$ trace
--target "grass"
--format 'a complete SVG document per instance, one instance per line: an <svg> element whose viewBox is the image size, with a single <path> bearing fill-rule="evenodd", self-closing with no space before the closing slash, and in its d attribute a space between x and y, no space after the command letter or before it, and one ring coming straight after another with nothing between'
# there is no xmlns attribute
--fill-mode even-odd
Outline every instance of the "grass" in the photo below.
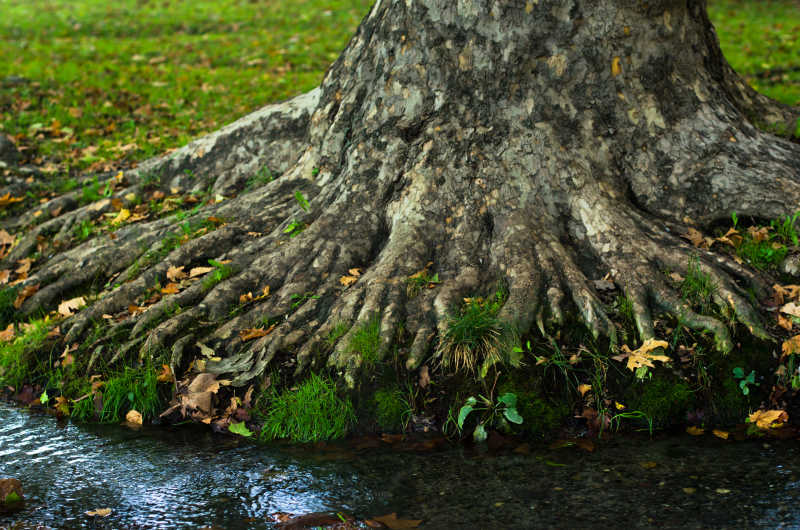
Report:
<svg viewBox="0 0 800 530"><path fill-rule="evenodd" d="M709 0L709 15L716 28L724 55L735 69L744 76L753 88L779 101L793 105L800 105L800 8L795 0ZM794 133L800 138L800 129Z"/></svg>
<svg viewBox="0 0 800 530"><path fill-rule="evenodd" d="M264 424L259 437L263 440L288 439L292 441L304 443L343 438L357 419L350 399L341 399L337 394L333 383L330 379L314 374L308 378L295 389L286 389L279 393L273 392L263 413Z"/></svg>
<svg viewBox="0 0 800 530"><path fill-rule="evenodd" d="M712 314L714 307L713 297L717 290L717 286L711 276L701 271L698 257L691 257L689 262L685 276L680 286L681 293L684 300L685 300L697 308L701 314Z"/></svg>
<svg viewBox="0 0 800 530"><path fill-rule="evenodd" d="M156 371L151 366L146 366L136 369L126 368L122 373L107 379L103 389L103 407L99 420L104 423L114 423L123 420L127 412L133 409L139 412L145 420L151 419L157 415L163 404L158 392Z"/></svg>
<svg viewBox="0 0 800 530"><path fill-rule="evenodd" d="M34 377L39 376L37 366L30 357L33 352L41 348L51 327L51 323L46 319L38 319L30 322L25 330L9 343L0 343L0 386L11 386L17 389L24 383L32 383Z"/></svg>
<svg viewBox="0 0 800 530"><path fill-rule="evenodd" d="M378 361L380 342L380 319L376 314L356 330L355 330L350 339L348 346L349 351L355 353L359 353L364 364L369 366Z"/></svg>
<svg viewBox="0 0 800 530"><path fill-rule="evenodd" d="M413 407L411 401L411 395L397 388L377 390L373 397L373 401L375 408L375 417L377 425L384 431L405 431L413 412Z"/></svg>
<svg viewBox="0 0 800 530"><path fill-rule="evenodd" d="M244 2L237 0L179 0L168 2L129 0L106 3L93 0L0 0L0 71L0 129L13 136L30 162L51 162L59 168L88 169L141 160L188 142L194 137L213 130L269 102L283 100L317 86L328 66L338 55L369 8L372 0L315 0Z"/></svg>

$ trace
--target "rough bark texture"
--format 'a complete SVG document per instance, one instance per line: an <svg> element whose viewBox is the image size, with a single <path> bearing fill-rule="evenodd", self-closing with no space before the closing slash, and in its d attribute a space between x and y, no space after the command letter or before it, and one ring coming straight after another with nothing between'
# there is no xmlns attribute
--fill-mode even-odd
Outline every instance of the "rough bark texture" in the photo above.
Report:
<svg viewBox="0 0 800 530"><path fill-rule="evenodd" d="M149 161L126 177L132 186L115 194L121 198L158 178L160 187L214 191L229 198L200 210L198 218L212 215L229 221L222 228L188 242L157 261L140 266L146 250L158 251L165 235L175 231L170 218L130 225L118 231L116 239L97 238L43 260L27 283L42 285L21 310L54 306L68 293L121 273L124 283L63 324L69 342L79 340L102 314L117 314L164 276L169 265L205 264L208 259L230 260L234 274L210 288L197 284L114 326L106 334L126 338L122 353L170 347L174 366L185 366L199 340L212 347L223 360L206 364L206 371L228 374L240 386L263 374L279 353L282 363L334 365L352 381L363 359L349 347L351 335L372 318L380 318L382 355L386 354L401 323L408 338L407 367L414 368L435 348L436 338L463 297L490 292L500 281L510 293L501 314L523 333L576 312L593 332L613 339L614 331L592 282L608 274L632 301L641 338L653 337L653 312L680 314L690 326L713 331L720 349L731 348L730 332L721 322L687 308L662 271L685 271L692 255L717 284L717 303L758 336L766 336L742 289L761 287L756 276L732 260L694 248L678 236L689 226L706 226L738 212L740 216L775 219L800 205L800 145L757 130L753 116L792 127L800 113L752 93L724 61L702 0L562 0L378 0L317 91L263 109L166 157ZM82 206L69 194L42 208L63 213L28 232L6 261L23 258L35 250L38 235L65 241L76 223L112 210L109 201ZM411 298L405 280L431 262L442 283ZM279 319L271 335L242 343L237 332L266 318ZM246 179L266 165L283 176L257 189L244 191ZM240 307L239 295L271 288L269 296ZM364 270L356 283L346 288L338 281L351 267ZM327 339L338 324L350 329L332 348ZM284 231L292 220L308 226L292 239ZM310 200L310 211L302 211L293 197L297 190ZM298 307L296 295L313 293ZM172 316L175 303L186 309Z"/></svg>

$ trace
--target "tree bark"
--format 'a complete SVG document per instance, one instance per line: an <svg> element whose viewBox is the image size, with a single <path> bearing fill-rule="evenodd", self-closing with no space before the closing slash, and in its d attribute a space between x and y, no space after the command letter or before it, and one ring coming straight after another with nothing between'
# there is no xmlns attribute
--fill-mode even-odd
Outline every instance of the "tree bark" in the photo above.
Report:
<svg viewBox="0 0 800 530"><path fill-rule="evenodd" d="M69 343L84 339L91 324L105 314L118 315L164 276L170 266L205 264L208 259L229 260L234 274L210 287L198 283L106 329L105 337L126 337L113 359L166 347L177 370L197 354L197 340L212 347L221 360L207 362L204 370L231 376L235 385L247 385L276 362L300 372L310 365L335 367L353 384L363 361L349 340L365 322L379 318L381 335L380 357L387 355L402 325L406 367L414 369L433 352L451 314L464 297L490 293L500 282L509 294L500 316L524 334L575 313L596 335L614 340L614 327L592 281L608 275L632 302L640 338L652 338L656 311L680 315L688 326L712 331L721 351L732 348L730 329L716 318L692 312L663 271L685 272L692 256L717 285L716 303L757 336L766 337L759 315L744 293L748 287L764 292L759 276L726 256L694 248L678 236L689 226L706 227L732 215L773 218L791 213L800 203L800 144L758 130L755 117L793 129L800 112L757 95L737 76L723 58L703 0L635 0L378 0L318 89L287 102L266 107L167 156L142 164L114 194L121 199L148 186L200 191L208 188L227 199L202 208L194 218L218 217L228 223L151 262L143 259L147 250L157 254L165 236L177 230L170 218L128 225L113 240L102 236L68 249L71 230L79 222L113 210L111 202L81 206L73 193L42 207L62 214L29 230L4 262L29 256L44 235L63 245L50 248L26 283L42 287L22 305L22 312L54 307L66 294L110 281L122 283L63 324ZM406 279L430 264L442 283L410 297ZM278 325L269 335L243 343L238 331L257 326L266 317ZM279 179L247 191L245 181L264 166L282 172ZM240 305L242 293L260 293L268 285L270 296ZM363 271L352 286L339 282L354 267ZM331 347L328 338L338 325L350 330ZM285 233L291 222L308 226L294 238ZM307 213L294 200L297 191L311 202ZM19 219L19 229L35 220L30 216Z"/></svg>

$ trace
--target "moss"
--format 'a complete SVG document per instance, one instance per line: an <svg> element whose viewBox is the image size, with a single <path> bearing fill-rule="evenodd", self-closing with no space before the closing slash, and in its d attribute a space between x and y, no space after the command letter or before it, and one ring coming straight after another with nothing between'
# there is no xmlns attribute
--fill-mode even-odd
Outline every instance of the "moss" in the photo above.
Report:
<svg viewBox="0 0 800 530"><path fill-rule="evenodd" d="M631 386L626 397L627 411L641 411L651 419L656 427L666 427L682 421L685 417L686 413L695 403L695 394L685 382L676 382L666 377L654 376L653 378Z"/></svg>
<svg viewBox="0 0 800 530"><path fill-rule="evenodd" d="M313 374L295 389L286 389L279 393L275 391L263 401L268 402L261 413L265 422L259 435L262 440L287 439L303 443L342 438L346 435L356 419L352 403L349 398L342 399L337 394L333 382L327 378Z"/></svg>
<svg viewBox="0 0 800 530"><path fill-rule="evenodd" d="M744 395L737 382L732 376L722 379L721 383L711 394L710 399L715 421L721 424L729 424L742 422L749 412L750 401L749 397Z"/></svg>
<svg viewBox="0 0 800 530"><path fill-rule="evenodd" d="M377 315L371 318L359 328L355 330L348 345L348 351L355 353L359 353L363 362L366 366L370 366L376 363L379 359L380 333L380 321Z"/></svg>
<svg viewBox="0 0 800 530"><path fill-rule="evenodd" d="M498 387L497 396L510 392L517 396L516 407L524 422L518 427L523 434L532 438L543 438L561 425L570 412L568 405L564 403L555 403L546 398L535 389L526 389L520 390L520 384L506 383Z"/></svg>
<svg viewBox="0 0 800 530"><path fill-rule="evenodd" d="M372 399L373 403L375 420L382 431L400 431L404 430L411 415L411 406L405 394L398 388L392 389L383 389L376 391Z"/></svg>

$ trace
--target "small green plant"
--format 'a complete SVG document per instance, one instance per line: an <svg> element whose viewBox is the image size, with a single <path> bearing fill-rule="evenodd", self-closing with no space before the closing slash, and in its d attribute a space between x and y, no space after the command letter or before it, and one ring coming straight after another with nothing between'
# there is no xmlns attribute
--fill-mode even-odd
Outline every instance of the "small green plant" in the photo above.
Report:
<svg viewBox="0 0 800 530"><path fill-rule="evenodd" d="M287 226L283 231L283 233L288 234L291 239L299 235L307 226L305 223L297 221L296 219L293 219Z"/></svg>
<svg viewBox="0 0 800 530"><path fill-rule="evenodd" d="M260 434L261 440L289 439L296 442L304 443L343 438L355 422L356 418L353 406L349 399L342 399L337 394L333 383L330 379L313 374L308 378L295 389L286 389L280 393L273 391L263 414L264 424Z"/></svg>
<svg viewBox="0 0 800 530"><path fill-rule="evenodd" d="M300 207L307 212L310 210L310 204L301 191L297 190L294 195L295 199Z"/></svg>
<svg viewBox="0 0 800 530"><path fill-rule="evenodd" d="M83 241L89 238L94 232L94 226L90 219L83 219L79 224L75 226L74 231L73 229L74 237L79 241Z"/></svg>
<svg viewBox="0 0 800 530"><path fill-rule="evenodd" d="M414 394L406 394L401 390L396 388L394 389L383 389L376 391L373 397L375 408L375 418L378 425L383 431L405 431L413 412L412 402L410 400Z"/></svg>
<svg viewBox="0 0 800 530"><path fill-rule="evenodd" d="M458 415L457 424L459 431L463 430L464 422L472 412L483 412L473 432L473 439L477 442L482 442L486 440L487 436L486 426L494 426L506 431L510 430L508 423L523 424L523 419L518 412L516 406L517 398L515 394L508 392L501 395L495 403L491 398L480 395L478 397L470 396L460 410Z"/></svg>
<svg viewBox="0 0 800 530"><path fill-rule="evenodd" d="M513 329L496 317L505 300L505 292L499 291L487 300L476 298L467 299L459 314L451 317L446 331L441 339L436 353L442 366L457 371L463 370L470 373L477 374L484 379L491 367L498 363L506 363L518 367L521 357L514 348L518 343L517 335Z"/></svg>
<svg viewBox="0 0 800 530"><path fill-rule="evenodd" d="M273 181L277 177L273 173L268 167L265 166L260 169L255 174L248 178L245 186L245 190L249 190L257 188L269 183Z"/></svg>
<svg viewBox="0 0 800 530"><path fill-rule="evenodd" d="M800 210L791 216L787 216L782 220L773 220L770 224L775 233L776 237L786 244L792 244L796 246L800 245L800 240L796 228L797 221L800 216Z"/></svg>
<svg viewBox="0 0 800 530"><path fill-rule="evenodd" d="M717 291L717 286L710 275L702 271L699 260L696 256L690 258L685 277L681 284L680 288L683 299L699 309L702 314L710 314L713 310L713 298Z"/></svg>
<svg viewBox="0 0 800 530"><path fill-rule="evenodd" d="M380 346L380 319L375 315L354 331L350 338L347 351L360 354L362 360L365 365L371 365L378 361L379 350Z"/></svg>
<svg viewBox="0 0 800 530"><path fill-rule="evenodd" d="M346 322L340 322L335 324L329 333L326 341L329 347L333 348L338 340L343 336L349 331L350 327Z"/></svg>
<svg viewBox="0 0 800 530"><path fill-rule="evenodd" d="M740 388L743 395L749 395L750 391L749 385L758 386L760 385L755 381L755 371L751 369L751 372L745 376L744 370L740 367L735 367L733 370L734 379L738 380L739 389Z"/></svg>
<svg viewBox="0 0 800 530"><path fill-rule="evenodd" d="M291 305L291 309L294 310L296 309L307 301L311 299L318 299L321 297L311 292L305 292L307 293L300 294L296 293L291 295L290 299L294 301Z"/></svg>
<svg viewBox="0 0 800 530"><path fill-rule="evenodd" d="M609 423L618 431L621 426L621 421L625 419L637 420L645 422L647 425L647 429L650 436L653 436L654 426L654 422L653 418L642 411L638 410L634 410L630 411L626 411L618 413L612 416Z"/></svg>
<svg viewBox="0 0 800 530"><path fill-rule="evenodd" d="M233 268L228 265L212 259L207 262L215 268L203 279L202 286L204 290L209 290L216 285L233 274Z"/></svg>
<svg viewBox="0 0 800 530"><path fill-rule="evenodd" d="M406 279L406 289L408 297L412 298L418 294L423 288L436 286L434 285L441 283L438 276L438 273L430 274L428 273L427 269L425 269L411 276Z"/></svg>
<svg viewBox="0 0 800 530"><path fill-rule="evenodd" d="M252 437L254 433L247 428L245 422L231 422L229 425L228 430L233 434L245 437Z"/></svg>

